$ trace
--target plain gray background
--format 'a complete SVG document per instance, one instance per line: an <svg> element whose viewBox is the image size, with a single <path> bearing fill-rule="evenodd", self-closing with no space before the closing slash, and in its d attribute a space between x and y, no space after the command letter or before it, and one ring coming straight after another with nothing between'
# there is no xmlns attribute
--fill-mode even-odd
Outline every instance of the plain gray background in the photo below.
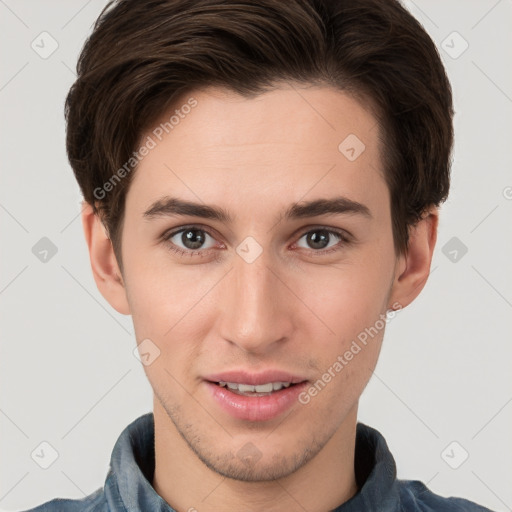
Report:
<svg viewBox="0 0 512 512"><path fill-rule="evenodd" d="M103 485L111 452L119 433L135 418L152 409L152 393L141 366L131 351L136 347L131 319L117 314L100 295L93 280L79 216L81 197L65 154L63 102L73 80L78 53L106 1L56 1L0 0L1 39L0 100L2 118L0 212L1 223L0 296L1 319L0 390L0 507L4 510L21 510L58 496L80 498ZM512 177L511 170L512 80L510 64L512 60L511 0L410 1L404 3L435 40L454 88L456 140L450 198L442 208L439 235L430 280L420 297L388 324L380 360L373 377L361 398L359 419L381 431L396 459L399 477L420 480L441 495L463 496L498 511L512 510L512 378L511 374L512 242ZM41 468L34 453L52 454L41 442L48 442L59 455L48 469ZM57 252L41 262L41 238L48 237Z"/></svg>

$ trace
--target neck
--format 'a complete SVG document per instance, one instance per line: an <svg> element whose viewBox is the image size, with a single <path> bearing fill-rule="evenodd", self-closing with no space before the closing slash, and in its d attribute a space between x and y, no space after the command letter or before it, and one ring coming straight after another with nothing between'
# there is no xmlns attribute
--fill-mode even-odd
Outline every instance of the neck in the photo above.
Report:
<svg viewBox="0 0 512 512"><path fill-rule="evenodd" d="M336 432L317 455L306 464L287 477L269 482L248 482L231 479L220 475L203 464L181 436L157 399L154 399L155 446L155 472L152 484L156 492L177 511L198 511L202 512L250 510L256 512L270 512L286 510L290 512L325 512L334 509L354 496L358 491L354 470L354 460L357 414L357 404L349 413Z"/></svg>

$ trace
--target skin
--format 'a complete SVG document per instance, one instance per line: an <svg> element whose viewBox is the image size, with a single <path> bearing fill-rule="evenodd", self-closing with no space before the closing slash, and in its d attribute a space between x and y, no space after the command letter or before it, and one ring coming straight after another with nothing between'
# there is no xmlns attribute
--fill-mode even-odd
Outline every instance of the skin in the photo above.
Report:
<svg viewBox="0 0 512 512"><path fill-rule="evenodd" d="M118 312L132 315L138 344L147 337L161 349L160 357L144 368L154 392L156 466L153 487L175 510L219 511L328 511L351 498L358 491L353 468L358 401L376 365L384 332L384 328L307 404L296 403L287 413L269 421L253 422L232 418L213 401L202 379L208 374L234 369L258 372L266 368L281 369L316 382L361 333L395 305L404 308L419 294L428 277L437 232L438 212L433 206L411 231L407 255L397 256L393 243L389 192L383 178L381 150L377 119L355 99L330 87L283 84L251 100L218 88L201 89L181 99L196 98L199 104L141 161L127 193L122 238L123 275L102 225L87 204L82 217L94 277L101 293ZM142 215L155 201L165 195L224 208L234 216L233 224L190 216L146 219ZM368 206L372 218L357 214L328 215L296 220L281 219L283 210L293 203L341 195ZM201 254L181 256L169 249L172 243L191 253L180 234L165 242L159 239L164 233L192 224L207 231ZM352 241L346 244L334 235L328 237L330 252L311 244L306 234L321 228L347 231ZM348 134L356 134L367 148L354 162L349 161L337 148ZM238 255L235 248L249 235L262 247L262 254L250 264ZM251 442L261 455L258 461L246 465L236 452ZM170 117L167 112L154 126Z"/></svg>

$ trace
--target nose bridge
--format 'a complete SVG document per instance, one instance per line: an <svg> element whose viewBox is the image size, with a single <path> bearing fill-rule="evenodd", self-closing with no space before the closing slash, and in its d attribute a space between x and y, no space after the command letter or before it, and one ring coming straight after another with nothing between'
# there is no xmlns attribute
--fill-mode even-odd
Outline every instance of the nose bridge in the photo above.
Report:
<svg viewBox="0 0 512 512"><path fill-rule="evenodd" d="M290 316L286 314L286 307L282 299L282 284L276 275L275 267L269 254L263 251L253 260L255 247L245 246L245 253L243 242L238 249L230 279L227 285L229 289L224 291L229 298L226 302L223 312L222 334L225 339L237 345L245 351L260 352L265 350L270 345L284 338L289 334Z"/></svg>

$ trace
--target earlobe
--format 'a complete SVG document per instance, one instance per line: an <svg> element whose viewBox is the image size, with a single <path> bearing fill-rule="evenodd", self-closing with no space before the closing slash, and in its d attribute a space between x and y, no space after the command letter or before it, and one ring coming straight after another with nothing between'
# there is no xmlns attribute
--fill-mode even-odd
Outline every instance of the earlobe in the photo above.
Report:
<svg viewBox="0 0 512 512"><path fill-rule="evenodd" d="M94 278L97 286L100 292L113 308L120 313L127 315L131 314L122 277L113 248L111 241L108 237L106 230L98 215L94 215L92 206L84 201L82 212L82 223L86 242L88 246L91 266Z"/></svg>
<svg viewBox="0 0 512 512"><path fill-rule="evenodd" d="M423 216L419 222L410 228L409 233L409 240L407 253L398 257L395 276L389 301L389 308L396 303L400 304L401 308L405 307L411 303L419 294L426 284L429 275L433 252L437 239L438 217L438 209L432 206Z"/></svg>

